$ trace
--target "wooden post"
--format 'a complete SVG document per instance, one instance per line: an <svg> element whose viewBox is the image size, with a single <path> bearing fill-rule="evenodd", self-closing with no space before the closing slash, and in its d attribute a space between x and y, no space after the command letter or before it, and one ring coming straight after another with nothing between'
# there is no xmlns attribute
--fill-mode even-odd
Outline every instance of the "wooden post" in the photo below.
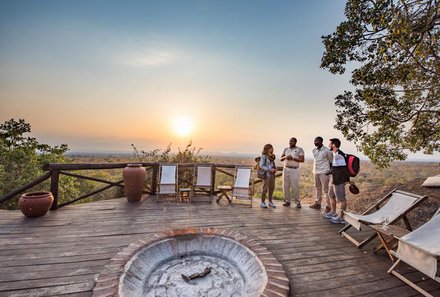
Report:
<svg viewBox="0 0 440 297"><path fill-rule="evenodd" d="M216 167L213 163L212 167L211 184L210 195L212 196L215 190L216 171Z"/></svg>
<svg viewBox="0 0 440 297"><path fill-rule="evenodd" d="M154 195L156 194L157 186L158 172L159 166L157 163L153 165L152 175L151 194Z"/></svg>
<svg viewBox="0 0 440 297"><path fill-rule="evenodd" d="M51 191L54 198L53 204L52 205L51 210L55 210L58 209L59 188L59 175L60 173L58 169L56 169L51 171Z"/></svg>

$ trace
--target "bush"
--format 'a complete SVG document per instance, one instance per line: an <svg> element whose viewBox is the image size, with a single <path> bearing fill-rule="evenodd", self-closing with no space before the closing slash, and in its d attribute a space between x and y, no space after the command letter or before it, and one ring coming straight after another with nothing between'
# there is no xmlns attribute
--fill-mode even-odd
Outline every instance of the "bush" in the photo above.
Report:
<svg viewBox="0 0 440 297"><path fill-rule="evenodd" d="M30 182L44 173L42 169L44 164L52 162L65 162L64 153L68 150L68 146L64 144L57 146L51 146L39 143L36 138L24 135L31 132L31 125L22 119L16 120L12 119L0 125L0 192L2 196ZM79 193L76 181L69 177L61 179L60 186L60 202ZM18 201L18 194L15 198L3 203L1 207L9 209L16 209ZM37 191L46 190L49 188L49 181L46 181L32 188Z"/></svg>
<svg viewBox="0 0 440 297"><path fill-rule="evenodd" d="M192 145L192 142L190 142L184 149L178 148L178 152L175 154L171 154L171 142L164 150L156 149L150 151L138 150L136 146L132 143L133 153L132 160L135 162L149 162L172 163L207 163L211 161L211 156L205 156L199 155L203 148L198 148ZM179 168L179 179L181 180L179 186L182 187L187 187L191 185L193 174L194 176L193 168ZM152 174L147 174L146 179L146 186L151 185Z"/></svg>

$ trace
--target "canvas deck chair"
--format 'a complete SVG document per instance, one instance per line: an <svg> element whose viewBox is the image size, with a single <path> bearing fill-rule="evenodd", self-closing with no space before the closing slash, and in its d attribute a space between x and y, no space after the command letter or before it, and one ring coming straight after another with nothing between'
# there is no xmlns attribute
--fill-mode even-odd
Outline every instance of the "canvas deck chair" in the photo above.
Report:
<svg viewBox="0 0 440 297"><path fill-rule="evenodd" d="M408 213L428 197L426 196L422 196L394 189L370 208L360 215L344 211L344 219L348 224L338 232L351 241L359 248L361 248L376 237L376 233L360 242L358 241L346 232L349 228L353 227L359 231L361 231L369 225L376 224L382 224L386 222L391 225L396 223L401 218L404 222L406 227L410 232L412 230L406 215Z"/></svg>
<svg viewBox="0 0 440 297"><path fill-rule="evenodd" d="M195 165L194 174L193 195L194 196L198 193L203 193L208 195L211 197L213 193L212 192L212 166L210 165Z"/></svg>
<svg viewBox="0 0 440 297"><path fill-rule="evenodd" d="M388 271L413 288L425 296L433 296L417 285L399 273L395 270L399 263L402 261L417 269L439 283L440 283L440 275L438 271L438 266L440 258L440 207L432 218L426 223L417 229L398 239L399 240L397 252L391 250L391 252L397 259L397 260Z"/></svg>
<svg viewBox="0 0 440 297"><path fill-rule="evenodd" d="M235 169L234 181L234 185L232 189L232 201L234 201L234 198L241 200L250 200L250 207L252 207L253 186L252 171L253 167L237 166Z"/></svg>
<svg viewBox="0 0 440 297"><path fill-rule="evenodd" d="M160 179L159 184L159 189L157 192L157 201L159 201L160 196L172 195L179 196L178 193L177 181L178 181L178 164L161 164L159 168L159 175Z"/></svg>

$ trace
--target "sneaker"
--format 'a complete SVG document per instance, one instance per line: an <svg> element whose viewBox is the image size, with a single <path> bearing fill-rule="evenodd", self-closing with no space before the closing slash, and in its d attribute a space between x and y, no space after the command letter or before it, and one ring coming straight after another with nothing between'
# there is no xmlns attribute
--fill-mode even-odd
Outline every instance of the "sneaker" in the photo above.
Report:
<svg viewBox="0 0 440 297"><path fill-rule="evenodd" d="M319 204L316 202L308 207L311 207L309 208L316 209L321 209L321 204Z"/></svg>
<svg viewBox="0 0 440 297"><path fill-rule="evenodd" d="M273 202L269 202L269 204L268 205L273 208L276 208L276 206Z"/></svg>
<svg viewBox="0 0 440 297"><path fill-rule="evenodd" d="M299 202L296 206L296 208L302 208L301 204Z"/></svg>
<svg viewBox="0 0 440 297"><path fill-rule="evenodd" d="M267 206L265 202L262 202L261 204L261 208L267 208Z"/></svg>
<svg viewBox="0 0 440 297"><path fill-rule="evenodd" d="M337 217L333 217L332 219L329 220L333 223L336 224L346 224L346 221L342 218L339 216L335 216Z"/></svg>
<svg viewBox="0 0 440 297"><path fill-rule="evenodd" d="M322 216L327 219L331 219L337 216L337 214L335 213L330 212L326 213Z"/></svg>
<svg viewBox="0 0 440 297"><path fill-rule="evenodd" d="M283 206L288 207L290 207L290 204L292 203L285 201L283 204Z"/></svg>

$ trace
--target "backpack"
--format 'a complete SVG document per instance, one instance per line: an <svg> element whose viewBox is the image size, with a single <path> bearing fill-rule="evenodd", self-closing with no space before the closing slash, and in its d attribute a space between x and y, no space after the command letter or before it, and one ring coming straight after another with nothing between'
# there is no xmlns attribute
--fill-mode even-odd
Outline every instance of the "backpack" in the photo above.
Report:
<svg viewBox="0 0 440 297"><path fill-rule="evenodd" d="M257 171L257 177L261 179L265 179L266 177L266 172L265 170L260 168L259 165L261 158L262 157L256 157L255 159L256 163L255 168Z"/></svg>
<svg viewBox="0 0 440 297"><path fill-rule="evenodd" d="M356 177L358 174L360 170L360 160L357 156L350 154L346 154L346 159L347 167L349 174L350 177Z"/></svg>

